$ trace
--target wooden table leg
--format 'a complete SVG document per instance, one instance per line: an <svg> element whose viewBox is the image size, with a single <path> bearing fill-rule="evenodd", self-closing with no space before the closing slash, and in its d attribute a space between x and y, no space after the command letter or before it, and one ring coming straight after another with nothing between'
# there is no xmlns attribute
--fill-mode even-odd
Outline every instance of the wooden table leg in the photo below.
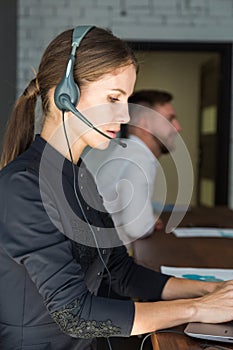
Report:
<svg viewBox="0 0 233 350"><path fill-rule="evenodd" d="M203 349L198 341L198 340L193 339L188 337L184 335L177 334L173 334L168 332L169 333L163 333L153 334L151 337L151 341L153 346L153 350L199 350Z"/></svg>

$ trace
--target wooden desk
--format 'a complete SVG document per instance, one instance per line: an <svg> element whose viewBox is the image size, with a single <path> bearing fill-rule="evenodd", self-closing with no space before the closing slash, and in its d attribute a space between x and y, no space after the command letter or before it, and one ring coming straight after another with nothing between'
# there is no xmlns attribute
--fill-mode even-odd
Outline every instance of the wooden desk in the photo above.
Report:
<svg viewBox="0 0 233 350"><path fill-rule="evenodd" d="M157 231L148 238L136 241L133 245L134 255L135 260L143 265L159 271L161 265L181 267L197 267L220 268L233 268L233 238L178 238L171 234L167 234L162 231ZM224 227L233 227L233 211L222 207L212 209L206 208L198 208L190 210L186 215L179 226L188 226L192 227L199 226ZM186 335L170 333L159 333L152 336L152 341L154 350L198 350L203 348L199 345L206 342L187 337ZM222 345L233 350L233 344L219 344L217 345ZM166 222L170 214L163 214L162 219ZM175 329L183 331L185 324ZM213 345L218 343L211 342Z"/></svg>

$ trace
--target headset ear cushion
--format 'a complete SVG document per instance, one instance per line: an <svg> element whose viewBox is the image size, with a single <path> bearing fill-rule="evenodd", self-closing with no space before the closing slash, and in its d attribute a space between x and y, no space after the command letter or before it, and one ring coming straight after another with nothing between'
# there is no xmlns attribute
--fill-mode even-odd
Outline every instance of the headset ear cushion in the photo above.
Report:
<svg viewBox="0 0 233 350"><path fill-rule="evenodd" d="M54 97L54 101L58 109L67 111L67 107L63 105L61 97L65 95L76 108L76 104L77 105L80 98L80 91L79 87L75 82L73 76L73 69L74 57L71 56L67 68L66 73L61 80L57 86L55 90ZM67 73L68 70L68 75Z"/></svg>
<svg viewBox="0 0 233 350"><path fill-rule="evenodd" d="M61 99L62 101L61 97L65 95L67 99L68 97L70 101L76 108L76 106L80 98L80 90L78 86L74 81L72 82L68 79L64 77L63 78L59 84L57 86L55 90L54 96L54 100L56 105L58 109L62 110L66 110L66 107L62 104Z"/></svg>

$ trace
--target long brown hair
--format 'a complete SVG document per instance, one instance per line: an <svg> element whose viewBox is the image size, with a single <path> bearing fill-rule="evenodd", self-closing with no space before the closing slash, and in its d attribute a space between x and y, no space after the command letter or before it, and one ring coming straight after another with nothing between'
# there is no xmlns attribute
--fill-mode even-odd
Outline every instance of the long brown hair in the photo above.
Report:
<svg viewBox="0 0 233 350"><path fill-rule="evenodd" d="M35 109L38 95L41 96L43 114L46 115L49 111L49 99L48 95L49 91L59 83L65 71L67 63L71 50L71 43L73 28L61 33L49 44L42 57L39 67L37 77L31 81L17 101L10 117L4 139L0 167L4 166L14 159L28 148L34 139L34 129ZM96 27L87 33L76 52L76 58L74 66L74 78L77 84L81 87L89 82L98 80L102 76L109 73L117 68L131 64L135 66L136 72L139 68L135 57L129 46L122 40L114 36L111 32L101 28Z"/></svg>

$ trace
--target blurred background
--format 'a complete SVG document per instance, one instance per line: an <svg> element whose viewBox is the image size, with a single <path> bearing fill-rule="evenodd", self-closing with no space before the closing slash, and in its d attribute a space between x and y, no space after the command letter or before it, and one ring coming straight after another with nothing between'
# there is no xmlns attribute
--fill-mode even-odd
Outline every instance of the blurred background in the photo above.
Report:
<svg viewBox="0 0 233 350"><path fill-rule="evenodd" d="M141 62L141 66L135 90L146 88L153 88L167 90L173 94L175 108L182 127L181 135L190 154L194 172L195 181L191 205L201 205L210 206L223 205L233 208L233 160L232 65L233 19L233 0L17 0L0 1L0 40L1 44L0 67L1 76L0 85L0 140L2 141L5 126L15 99L22 92L37 70L42 53L52 38L63 30L80 25L91 24L111 29L113 33L129 42ZM174 203L177 195L177 180L176 167L170 156L160 158L167 182L167 203ZM158 200L159 193L155 193L155 199Z"/></svg>

